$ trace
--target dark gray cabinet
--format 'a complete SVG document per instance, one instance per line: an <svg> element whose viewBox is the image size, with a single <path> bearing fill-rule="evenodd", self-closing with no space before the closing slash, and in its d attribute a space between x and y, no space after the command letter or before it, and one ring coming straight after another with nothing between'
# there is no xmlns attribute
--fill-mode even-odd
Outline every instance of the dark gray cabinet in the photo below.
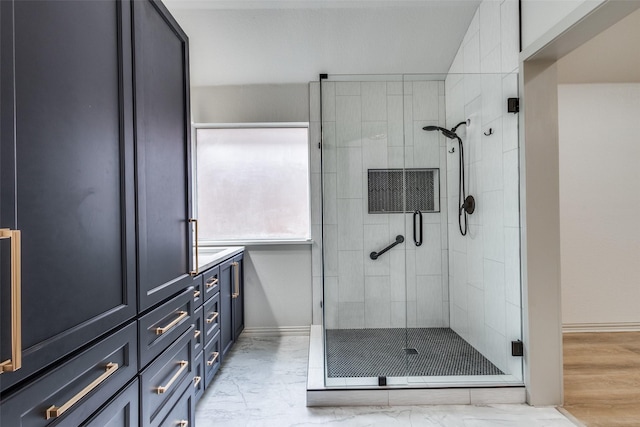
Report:
<svg viewBox="0 0 640 427"><path fill-rule="evenodd" d="M208 281L214 287L220 291L213 295L207 294L202 308L204 344L204 349L195 363L202 363L204 390L212 384L215 375L220 368L225 356L230 350L244 328L244 270L243 265L244 253L242 252L209 269L203 273L205 288ZM203 390L197 389L195 397L196 401L201 397Z"/></svg>
<svg viewBox="0 0 640 427"><path fill-rule="evenodd" d="M243 252L233 258L233 282L235 285L235 290L232 294L232 316L233 338L235 342L244 329L244 262L243 264L244 257Z"/></svg>
<svg viewBox="0 0 640 427"><path fill-rule="evenodd" d="M16 316L17 302L11 297L18 293L11 285L11 246L8 239L0 240L0 362L10 361L18 346L22 356L22 368L14 372L5 372L0 375L2 393L52 363L136 316L136 299L133 98L132 85L131 4L128 0L91 2L14 0L0 2L0 54L1 58L0 91L1 128L0 135L0 228L21 231L21 315ZM20 327L22 341L19 346L12 340L11 329Z"/></svg>
<svg viewBox="0 0 640 427"><path fill-rule="evenodd" d="M9 0L0 2L0 420L2 426L156 426L185 421L193 426L193 315L196 304L201 305L204 297L203 277L193 279L191 197L188 39L160 1L152 0L109 0L91 1Z"/></svg>
<svg viewBox="0 0 640 427"><path fill-rule="evenodd" d="M188 45L187 37L162 4L152 0L133 1L134 48L136 133L136 174L138 205L137 214L139 289L139 305L141 312L187 287L192 279L190 274L194 269L192 255L191 187Z"/></svg>
<svg viewBox="0 0 640 427"><path fill-rule="evenodd" d="M60 426L76 427L90 416L124 386L138 374L136 334L135 321L107 338L90 347L68 361L56 367L3 400L0 415L0 425L6 426L38 427L53 424Z"/></svg>
<svg viewBox="0 0 640 427"><path fill-rule="evenodd" d="M220 266L220 325L221 333L220 342L223 359L244 328L244 296L243 263L243 253L223 262Z"/></svg>
<svg viewBox="0 0 640 427"><path fill-rule="evenodd" d="M90 419L81 425L81 427L133 427L138 426L139 413L138 380L134 381L116 396L103 408L99 411Z"/></svg>

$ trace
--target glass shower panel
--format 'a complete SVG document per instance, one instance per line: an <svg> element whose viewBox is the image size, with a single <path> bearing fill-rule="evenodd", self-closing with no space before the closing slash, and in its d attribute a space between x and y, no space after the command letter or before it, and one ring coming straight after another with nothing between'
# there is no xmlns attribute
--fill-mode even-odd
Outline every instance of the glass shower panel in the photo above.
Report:
<svg viewBox="0 0 640 427"><path fill-rule="evenodd" d="M407 235L405 212L404 90L402 76L330 76L321 82L322 106L322 156L323 224L325 360L327 385L377 385L379 376L404 376L406 363L404 355L407 303L405 282L406 248L413 238Z"/></svg>
<svg viewBox="0 0 640 427"><path fill-rule="evenodd" d="M356 76L331 75L321 82L322 144L323 317L325 345L325 385L330 386L379 386L406 387L522 384L522 357L512 355L512 344L521 340L518 152L517 115L507 112L507 97L517 97L517 74L450 74L446 75Z"/></svg>

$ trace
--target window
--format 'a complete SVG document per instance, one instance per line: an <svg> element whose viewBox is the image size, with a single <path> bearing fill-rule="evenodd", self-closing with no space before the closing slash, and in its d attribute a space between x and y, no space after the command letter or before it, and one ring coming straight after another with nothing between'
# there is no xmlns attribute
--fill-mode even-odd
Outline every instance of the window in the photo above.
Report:
<svg viewBox="0 0 640 427"><path fill-rule="evenodd" d="M202 245L224 242L289 241L310 240L309 156L308 145L308 124L282 124L215 127L196 126L196 191L199 228L199 240Z"/></svg>

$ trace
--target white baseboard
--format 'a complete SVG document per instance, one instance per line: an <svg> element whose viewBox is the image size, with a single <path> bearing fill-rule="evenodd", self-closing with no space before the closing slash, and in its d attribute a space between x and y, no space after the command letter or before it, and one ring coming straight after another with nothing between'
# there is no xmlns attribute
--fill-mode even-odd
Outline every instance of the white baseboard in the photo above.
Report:
<svg viewBox="0 0 640 427"><path fill-rule="evenodd" d="M275 336L273 337L282 336L309 336L310 330L310 326L290 326L288 327L246 327L242 333L245 336L260 337Z"/></svg>
<svg viewBox="0 0 640 427"><path fill-rule="evenodd" d="M618 322L616 323L567 323L563 324L563 333L595 332L636 332L640 331L640 323L634 322Z"/></svg>

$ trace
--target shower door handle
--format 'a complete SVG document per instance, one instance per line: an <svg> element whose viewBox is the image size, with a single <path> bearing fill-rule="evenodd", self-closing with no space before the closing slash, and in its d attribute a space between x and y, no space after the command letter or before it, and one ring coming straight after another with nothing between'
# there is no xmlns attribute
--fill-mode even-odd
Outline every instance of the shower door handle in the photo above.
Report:
<svg viewBox="0 0 640 427"><path fill-rule="evenodd" d="M421 246L423 242L423 222L422 213L420 210L416 210L413 215L413 236L414 242L416 246ZM419 234L418 231L418 227L416 224L416 217L419 221Z"/></svg>

